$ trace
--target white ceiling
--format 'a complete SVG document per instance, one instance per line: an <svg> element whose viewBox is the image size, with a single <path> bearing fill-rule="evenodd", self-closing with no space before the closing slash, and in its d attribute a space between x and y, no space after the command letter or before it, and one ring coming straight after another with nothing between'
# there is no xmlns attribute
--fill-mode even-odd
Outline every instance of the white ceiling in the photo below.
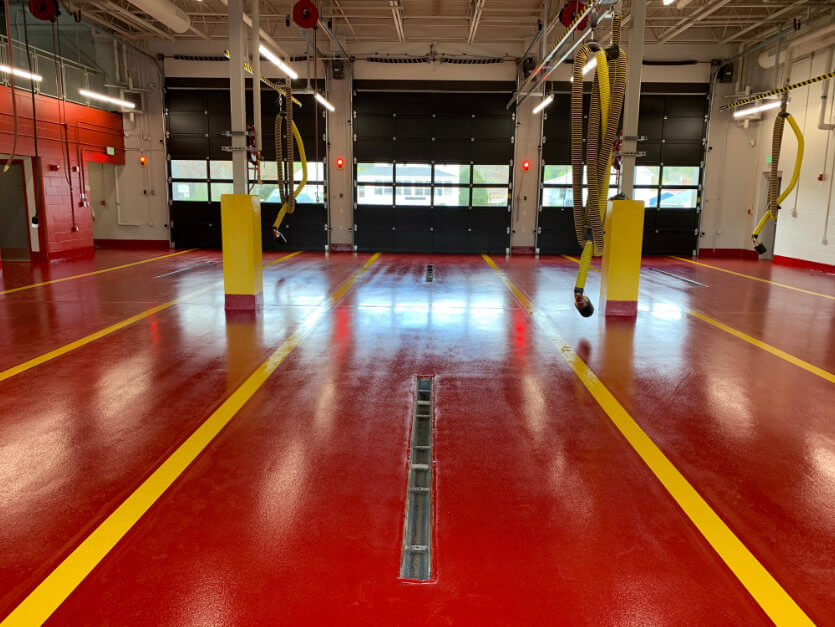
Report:
<svg viewBox="0 0 835 627"><path fill-rule="evenodd" d="M368 49L368 45L407 46L414 44L454 44L474 47L500 44L522 51L536 34L543 15L543 0L322 0L317 2L323 20L331 22L333 32L348 51ZM833 15L835 0L677 0L672 6L664 6L661 0L648 0L646 41L652 44L750 44L791 25L793 20L811 21ZM173 0L191 19L191 28L183 34L176 34L125 0L76 0L85 16L125 37L138 40L223 40L227 38L227 8L221 0ZM293 0L260 0L261 25L275 40L283 42L302 42L302 34L292 25L287 27L286 20L292 9ZM317 33L322 49L335 49L320 28ZM628 26L632 0L623 0L623 13ZM549 20L553 20L563 3L551 3ZM550 42L562 32L562 25L552 31Z"/></svg>

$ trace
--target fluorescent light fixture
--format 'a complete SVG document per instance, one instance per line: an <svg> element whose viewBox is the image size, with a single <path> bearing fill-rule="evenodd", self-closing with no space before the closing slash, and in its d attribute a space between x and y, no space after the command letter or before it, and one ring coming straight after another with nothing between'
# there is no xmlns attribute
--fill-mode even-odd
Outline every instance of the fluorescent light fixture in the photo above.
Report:
<svg viewBox="0 0 835 627"><path fill-rule="evenodd" d="M11 74L18 77L30 80L35 82L39 82L43 80L43 77L40 75L31 73L18 68L13 68L7 65L0 64L0 72L7 74Z"/></svg>
<svg viewBox="0 0 835 627"><path fill-rule="evenodd" d="M553 94L550 94L540 102L533 110L533 114L537 114L553 102L554 98Z"/></svg>
<svg viewBox="0 0 835 627"><path fill-rule="evenodd" d="M314 98L321 104L331 112L335 111L335 107L330 103L319 93L315 91Z"/></svg>
<svg viewBox="0 0 835 627"><path fill-rule="evenodd" d="M738 110L733 113L733 117L736 118L744 117L758 113L767 110L779 107L781 103L780 99L756 106Z"/></svg>
<svg viewBox="0 0 835 627"><path fill-rule="evenodd" d="M261 54L268 60L280 69L284 73L292 79L298 79L298 74L289 66L262 44L261 44L259 49Z"/></svg>
<svg viewBox="0 0 835 627"><path fill-rule="evenodd" d="M129 109L134 109L135 105L134 103L87 90L83 89L79 89L79 93L83 96L91 99L109 103Z"/></svg>
<svg viewBox="0 0 835 627"><path fill-rule="evenodd" d="M669 6L675 3L677 1L675 0L663 0L663 5L665 6Z"/></svg>

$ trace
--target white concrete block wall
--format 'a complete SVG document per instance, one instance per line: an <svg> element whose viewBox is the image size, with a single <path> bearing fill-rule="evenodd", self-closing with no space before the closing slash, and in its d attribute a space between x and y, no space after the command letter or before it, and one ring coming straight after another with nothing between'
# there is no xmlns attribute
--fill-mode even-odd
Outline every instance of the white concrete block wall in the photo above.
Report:
<svg viewBox="0 0 835 627"><path fill-rule="evenodd" d="M833 166L835 159L835 132L818 129L818 122L822 83L817 83L793 91L788 110L796 120L804 134L805 142L805 154L797 187L783 202L777 224L774 254L835 266L835 218L830 210L828 222L826 217L827 205L835 204L835 188L832 184ZM801 81L831 71L826 68L827 54L824 50L794 64L791 75L791 82ZM782 180L784 185L788 183L795 162L796 146L794 135L788 126L785 130L781 155ZM827 119L832 120L832 88L830 94ZM770 122L767 129L770 137ZM818 180L819 175L823 175L823 180Z"/></svg>

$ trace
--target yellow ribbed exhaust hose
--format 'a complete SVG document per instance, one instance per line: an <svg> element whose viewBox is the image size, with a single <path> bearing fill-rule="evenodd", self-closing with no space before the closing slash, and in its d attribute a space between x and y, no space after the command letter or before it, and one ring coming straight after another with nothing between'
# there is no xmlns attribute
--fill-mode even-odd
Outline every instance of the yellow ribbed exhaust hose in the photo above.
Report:
<svg viewBox="0 0 835 627"><path fill-rule="evenodd" d="M791 192L796 185L798 180L803 159L805 147L804 137L801 130L793 117L789 114L786 119L792 128L797 140L797 154L794 166L792 177L788 185L776 201L779 206Z"/></svg>
<svg viewBox="0 0 835 627"><path fill-rule="evenodd" d="M605 137L609 113L611 92L609 80L608 65L605 52L601 50L596 53L597 63L597 74L596 81L599 103L600 137ZM584 289L592 258L596 252L599 256L603 251L596 251L593 240L587 240L583 246L577 278L575 284L575 293ZM600 182L598 203L601 219L605 216L606 200L608 196L608 189L609 177L605 176ZM592 151L589 146L587 150L589 156L588 179L589 189L597 178L596 151ZM611 156L607 167L607 174L611 166ZM596 111L592 111L590 115L594 115Z"/></svg>
<svg viewBox="0 0 835 627"><path fill-rule="evenodd" d="M583 248L580 260L580 265L575 285L575 290L584 290L593 255L593 243L591 240L587 240Z"/></svg>
<svg viewBox="0 0 835 627"><path fill-rule="evenodd" d="M777 210L782 202L786 199L795 187L798 181L805 150L805 142L803 134L793 116L788 113L785 117L794 132L797 142L797 153L791 179L784 191L771 203L752 233L755 248L762 254L765 250L764 246L758 243L758 239L768 220L777 220ZM769 181L769 196L773 197L776 193L777 186L776 171L776 164L779 157L780 146L782 139L783 116L779 116L775 121L774 141L772 148L772 175Z"/></svg>
<svg viewBox="0 0 835 627"><path fill-rule="evenodd" d="M293 199L297 198L307 183L308 177L308 172L306 155L304 145L297 127L293 121L292 125L293 135L296 141L298 147L300 159L302 167L302 179L299 184L295 189L293 193ZM279 229L283 219L288 212L288 208L291 202L288 198L283 204L273 225L273 229Z"/></svg>
<svg viewBox="0 0 835 627"><path fill-rule="evenodd" d="M766 211L762 218L753 232L754 238L758 238L761 233L767 222L771 219L773 219L770 211Z"/></svg>

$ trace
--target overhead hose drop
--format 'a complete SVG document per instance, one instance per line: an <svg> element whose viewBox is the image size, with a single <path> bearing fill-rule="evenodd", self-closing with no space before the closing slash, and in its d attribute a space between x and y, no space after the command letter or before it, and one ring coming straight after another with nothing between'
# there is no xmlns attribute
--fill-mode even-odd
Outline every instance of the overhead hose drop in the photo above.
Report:
<svg viewBox="0 0 835 627"><path fill-rule="evenodd" d="M604 51L594 41L582 46L575 52L571 101L571 141L573 209L576 238L582 250L580 266L574 290L576 308L583 317L590 317L595 308L583 292L592 257L604 254L604 231L603 226L608 198L613 148L617 139L627 80L627 57L620 45L621 15L615 15L613 19L613 45ZM586 147L586 159L588 186L588 202L583 206L583 71L591 53L597 61L592 91Z"/></svg>
<svg viewBox="0 0 835 627"><path fill-rule="evenodd" d="M781 109L775 120L772 137L771 165L770 169L766 211L754 230L752 236L754 250L761 255L767 251L766 246L758 240L766 224L770 220L777 220L780 205L796 186L801 169L805 146L804 138L801 130L792 116L786 110L787 103L784 98ZM780 194L779 189L779 163L784 125L787 120L795 135L797 142L797 152L792 177L787 187Z"/></svg>
<svg viewBox="0 0 835 627"><path fill-rule="evenodd" d="M283 105L275 120L275 143L279 193L282 204L281 208L273 225L273 234L276 239L285 239L279 229L286 214L292 214L295 209L296 199L306 185L308 176L306 155L303 142L297 127L293 121L293 100L291 81L287 79L281 98ZM302 168L302 178L298 186L294 188L294 157L295 153L294 138L297 145Z"/></svg>

